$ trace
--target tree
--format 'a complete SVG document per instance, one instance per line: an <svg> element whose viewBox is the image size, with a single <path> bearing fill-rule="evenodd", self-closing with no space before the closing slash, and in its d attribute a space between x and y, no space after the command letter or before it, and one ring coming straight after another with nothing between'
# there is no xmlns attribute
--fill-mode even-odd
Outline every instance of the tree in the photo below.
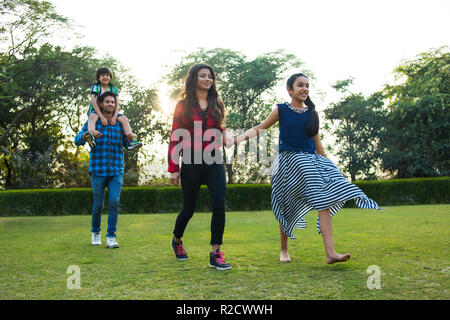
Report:
<svg viewBox="0 0 450 320"><path fill-rule="evenodd" d="M44 128L38 128L34 125L38 120L36 114L36 107L45 104L48 99L47 94L33 94L37 87L45 88L44 73L49 68L53 68L52 61L48 61L48 54L51 49L47 46L39 50L36 44L44 43L48 35L57 27L61 29L68 28L69 24L66 18L56 13L52 4L46 1L24 0L3 0L0 4L0 37L1 41L0 66L0 147L3 155L2 160L3 164L2 168L6 169L6 185L10 186L14 178L12 164L16 161L16 168L25 167L18 164L22 162L32 166L34 160L44 166L53 159L51 155L53 142L59 133L48 118L44 120ZM17 154L11 154L13 148L15 148L20 144L28 144L28 148ZM30 135L20 135L20 126L29 128ZM35 82L31 83L30 77L36 77ZM38 160L42 156L47 157L45 161ZM41 172L47 172L46 168L40 167ZM48 135L54 134L55 138ZM28 121L25 121L25 114Z"/></svg>
<svg viewBox="0 0 450 320"><path fill-rule="evenodd" d="M450 150L450 54L447 46L419 54L415 59L404 62L393 71L399 84L385 86L384 93L389 99L389 110L386 120L387 129L381 137L382 159L382 167L399 178L441 176L450 175L450 162L449 158Z"/></svg>
<svg viewBox="0 0 450 320"><path fill-rule="evenodd" d="M121 92L120 108L129 121L134 133L138 135L140 141L148 146L160 137L169 135L170 127L166 120L162 116L159 107L158 91L154 88L144 88L138 84L137 80L129 74L125 74L126 76L122 82L123 86ZM153 157L146 154L140 148L140 152L129 152L125 154L125 172L124 185L137 185L138 180L142 173L141 170L145 163L153 162ZM122 100L123 95L126 99Z"/></svg>
<svg viewBox="0 0 450 320"><path fill-rule="evenodd" d="M384 119L383 106L383 95L377 92L366 99L361 93L350 93L349 86L353 83L354 79L350 78L342 81L337 81L333 88L345 95L340 101L332 104L324 110L325 118L330 122L331 126L327 124L325 129L336 137L337 144L332 147L328 145L327 149L339 157L338 163L344 172L350 175L352 182L358 178L369 179L374 179L376 175L376 167L380 157L379 146L379 137L380 133L383 128Z"/></svg>
<svg viewBox="0 0 450 320"><path fill-rule="evenodd" d="M0 58L0 86L2 89L1 96L3 105L10 103L15 97L14 90L19 89L14 83L13 78L21 73L28 72L26 68L17 67L14 65L23 63L24 56L36 49L36 45L40 42L44 42L48 35L57 29L65 29L70 28L67 18L57 14L54 7L51 3L46 1L26 0L1 0L0 15L1 19L0 26L1 53ZM10 125L0 133L0 144L4 140L8 131L10 131L17 121L28 109L24 108L10 119Z"/></svg>
<svg viewBox="0 0 450 320"><path fill-rule="evenodd" d="M115 71L114 83L122 90L121 106L129 118L135 132L139 134L140 139L149 142L160 131L164 131L164 127L155 115L158 105L157 91L153 88L145 89L112 57L97 58L94 48L80 47L68 51L48 43L48 35L60 29L70 29L67 19L57 14L52 4L45 1L23 0L3 0L0 9L1 22L0 33L2 44L0 55L0 156L2 185L8 188L71 186L76 181L84 185L87 181L83 171L87 164L87 154L83 148L73 146L73 138L87 119L87 112L89 105L89 89L95 79L96 68L106 65ZM134 178L132 183L136 184L140 169L137 163L138 153L133 153L127 160L126 169L130 170L129 176ZM76 172L80 172L80 179L73 178ZM40 174L30 174L32 169ZM126 176L125 183L130 181Z"/></svg>
<svg viewBox="0 0 450 320"><path fill-rule="evenodd" d="M71 86L65 81L70 78L70 84L73 84L72 80L65 70L73 61L71 53L64 52L58 47L53 47L47 44L38 49L32 47L23 52L23 56L19 59L13 57L14 63L6 63L1 65L2 75L8 74L8 84L2 87L2 98L0 102L2 113L0 120L0 128L2 135L2 143L5 154L3 161L13 160L11 164L5 166L11 171L13 167L14 159L25 159L31 164L43 154L47 155L47 169L40 167L41 172L49 172L55 157L56 149L60 140L64 138L63 126L64 112L63 102L67 100ZM13 179L18 181L13 172L7 172L6 186L11 188ZM24 171L21 176L28 178L32 177ZM15 173L18 174L22 166L17 165ZM10 153L17 155L10 158L5 157Z"/></svg>
<svg viewBox="0 0 450 320"><path fill-rule="evenodd" d="M96 51L88 47L79 47L70 52L65 52L60 48L45 44L38 49L32 48L27 51L18 63L2 65L4 71L14 75L10 80L10 85L1 88L9 91L4 97L10 96L15 98L0 100L0 105L4 111L0 121L0 129L4 132L3 149L5 153L3 157L4 183L7 188L17 187L62 186L73 185L74 179L69 178L73 174L62 174L56 170L63 172L75 172L86 168L85 163L86 154L83 148L73 146L72 140L87 119L87 112L89 105L89 89L95 79L96 68L106 64L115 71L114 83L121 89L121 112L126 114L134 130L142 140L149 144L157 133L165 129L156 115L158 107L158 97L155 88L143 89L121 64L110 57L99 59L95 57ZM125 184L137 185L139 175L138 156L141 152L134 152L127 157L126 170L132 170L126 175ZM28 175L22 162L29 162L31 166L44 153L47 161L39 161L40 165L39 170L46 173L47 180L37 180L33 183L20 179L37 177ZM63 166L74 166L68 169ZM72 160L67 158L72 154ZM47 169L42 168L46 163ZM57 154L62 152L64 156Z"/></svg>
<svg viewBox="0 0 450 320"><path fill-rule="evenodd" d="M3 46L1 49L7 52L8 60L21 55L21 53L33 47L36 47L39 43L44 44L50 35L59 30L66 31L71 26L67 18L57 13L53 4L47 1L27 0L0 0L0 17L2 18L0 24L0 39Z"/></svg>
<svg viewBox="0 0 450 320"><path fill-rule="evenodd" d="M225 125L228 129L243 130L253 127L267 117L273 107L274 95L273 89L279 84L280 80L286 78L285 72L290 68L302 66L301 61L293 55L279 51L263 54L251 60L241 53L227 49L218 48L210 50L200 49L183 57L179 63L172 67L167 77L168 83L173 87L172 98L176 98L179 94L184 83L184 78L192 64L203 62L211 65L216 74L218 92L224 102L226 111L226 120ZM261 182L267 180L267 176L258 176L259 166L255 161L249 161L247 165L234 162L226 164L228 183L242 182L253 181ZM240 176L235 177L236 168L239 168ZM250 169L254 174L248 175ZM238 148L234 148L235 156Z"/></svg>

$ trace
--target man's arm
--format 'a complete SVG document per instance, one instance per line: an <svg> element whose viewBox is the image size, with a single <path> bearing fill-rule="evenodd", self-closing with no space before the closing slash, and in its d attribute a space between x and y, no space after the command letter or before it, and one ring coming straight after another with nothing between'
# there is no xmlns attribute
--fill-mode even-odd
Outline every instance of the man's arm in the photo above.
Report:
<svg viewBox="0 0 450 320"><path fill-rule="evenodd" d="M83 127L79 133L77 135L74 140L74 143L78 146L84 145L86 142L86 140L84 140L85 133L88 131L88 122L85 122L84 126Z"/></svg>

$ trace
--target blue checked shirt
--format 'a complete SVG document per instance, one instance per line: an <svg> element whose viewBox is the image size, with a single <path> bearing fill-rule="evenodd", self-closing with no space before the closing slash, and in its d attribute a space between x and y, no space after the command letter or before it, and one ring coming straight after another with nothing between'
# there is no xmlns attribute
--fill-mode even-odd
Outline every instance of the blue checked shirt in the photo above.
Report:
<svg viewBox="0 0 450 320"><path fill-rule="evenodd" d="M125 136L122 128L119 122L117 121L115 126L110 125L106 126L102 125L99 119L96 124L96 130L103 134L103 136L95 140L96 146L90 151L89 172L91 175L104 176L114 176L124 174L124 164L122 146L127 148L129 144L129 139ZM83 145L87 142L82 139L82 135L88 130L88 122L87 120L82 129L75 138L74 143L79 146Z"/></svg>

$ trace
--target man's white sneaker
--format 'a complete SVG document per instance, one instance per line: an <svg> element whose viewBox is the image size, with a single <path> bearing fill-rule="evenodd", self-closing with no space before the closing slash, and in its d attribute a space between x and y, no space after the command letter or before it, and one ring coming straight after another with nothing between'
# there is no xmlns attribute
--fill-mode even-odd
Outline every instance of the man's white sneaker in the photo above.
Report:
<svg viewBox="0 0 450 320"><path fill-rule="evenodd" d="M101 240L101 238L100 233L94 233L93 231L92 236L92 245L94 246L98 246L102 245Z"/></svg>
<svg viewBox="0 0 450 320"><path fill-rule="evenodd" d="M106 238L107 240L107 248L111 248L111 249L115 248L119 248L119 244L116 242L116 238L114 237L108 237Z"/></svg>

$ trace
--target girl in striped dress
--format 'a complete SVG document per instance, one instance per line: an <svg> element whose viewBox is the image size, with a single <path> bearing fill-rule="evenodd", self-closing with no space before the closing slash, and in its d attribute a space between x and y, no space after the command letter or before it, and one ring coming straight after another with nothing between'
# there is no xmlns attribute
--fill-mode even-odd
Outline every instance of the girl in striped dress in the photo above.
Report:
<svg viewBox="0 0 450 320"><path fill-rule="evenodd" d="M279 121L279 151L272 170L272 208L280 226L281 251L280 262L290 262L290 257L288 251L288 238L295 239L293 234L294 228L306 228L306 223L303 218L310 211L314 209L318 211L317 229L323 238L327 264L346 261L351 257L349 253L341 254L337 253L334 248L331 219L334 214L343 207L346 201L353 199L360 208L380 209L376 203L365 195L358 187L348 181L341 173L334 163L327 158L319 136L319 118L314 105L309 97L309 79L302 72L291 76L287 82L287 90L291 98L291 102L277 105L266 120L233 139L235 144L258 135L260 131L268 128Z"/></svg>

